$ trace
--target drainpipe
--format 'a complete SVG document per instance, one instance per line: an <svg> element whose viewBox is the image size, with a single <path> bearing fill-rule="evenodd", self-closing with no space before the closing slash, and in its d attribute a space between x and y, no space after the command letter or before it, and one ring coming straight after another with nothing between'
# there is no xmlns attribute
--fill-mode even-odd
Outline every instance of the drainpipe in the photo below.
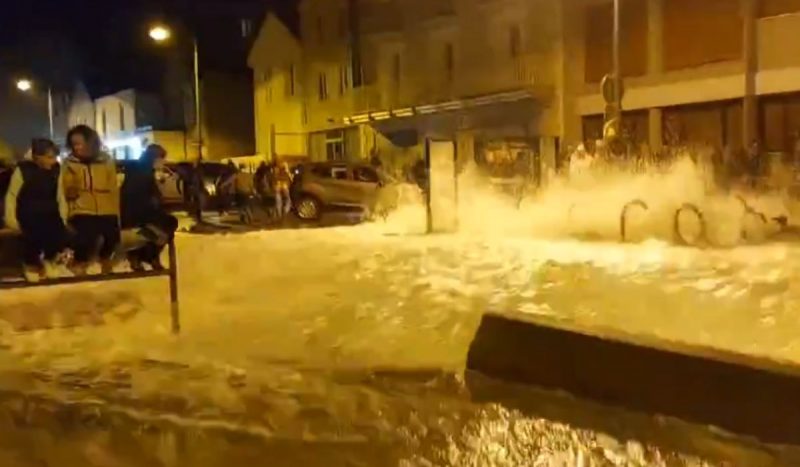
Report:
<svg viewBox="0 0 800 467"><path fill-rule="evenodd" d="M349 38L350 68L351 67L352 84L355 89L363 85L363 76L361 52L360 33L360 21L359 0L348 0Z"/></svg>
<svg viewBox="0 0 800 467"><path fill-rule="evenodd" d="M743 118L742 145L746 155L749 151L751 144L759 139L758 130L758 102L756 86L756 75L758 66L756 18L757 0L742 0L744 79Z"/></svg>

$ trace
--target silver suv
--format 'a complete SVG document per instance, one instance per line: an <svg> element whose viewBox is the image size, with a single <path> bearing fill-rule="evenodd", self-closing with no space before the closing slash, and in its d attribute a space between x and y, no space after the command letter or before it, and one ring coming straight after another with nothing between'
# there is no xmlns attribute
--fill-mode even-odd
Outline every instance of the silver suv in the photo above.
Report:
<svg viewBox="0 0 800 467"><path fill-rule="evenodd" d="M291 194L295 213L301 220L318 220L325 211L357 211L368 217L375 215L384 215L395 205L391 201L396 199L395 183L384 174L369 165L333 162L301 164L295 168L291 190Z"/></svg>

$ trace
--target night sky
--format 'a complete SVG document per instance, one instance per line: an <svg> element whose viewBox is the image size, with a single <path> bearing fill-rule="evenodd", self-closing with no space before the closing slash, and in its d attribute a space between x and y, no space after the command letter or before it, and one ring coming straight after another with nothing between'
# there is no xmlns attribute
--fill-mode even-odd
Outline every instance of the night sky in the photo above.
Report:
<svg viewBox="0 0 800 467"><path fill-rule="evenodd" d="M237 16L260 11L259 18L270 8L284 15L293 10L293 0L5 0L0 18L0 72L39 76L65 90L71 89L76 79L83 81L94 96L128 87L156 89L160 84L168 52L150 42L147 36L148 25L159 20L197 31L204 67L246 70L246 44L231 44L231 37L236 40ZM227 29L228 35L221 39Z"/></svg>

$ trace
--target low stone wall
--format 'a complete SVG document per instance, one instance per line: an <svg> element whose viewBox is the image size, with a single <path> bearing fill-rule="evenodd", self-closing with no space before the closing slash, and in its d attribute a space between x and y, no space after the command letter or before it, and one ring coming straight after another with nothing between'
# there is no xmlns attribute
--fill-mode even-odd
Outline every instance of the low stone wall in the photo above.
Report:
<svg viewBox="0 0 800 467"><path fill-rule="evenodd" d="M467 369L496 379L567 392L575 396L636 411L672 416L694 423L716 426L737 434L753 436L766 443L800 445L800 406L796 403L800 390L800 367L694 346L665 342L606 329L582 329L572 324L525 317L486 314L469 351Z"/></svg>

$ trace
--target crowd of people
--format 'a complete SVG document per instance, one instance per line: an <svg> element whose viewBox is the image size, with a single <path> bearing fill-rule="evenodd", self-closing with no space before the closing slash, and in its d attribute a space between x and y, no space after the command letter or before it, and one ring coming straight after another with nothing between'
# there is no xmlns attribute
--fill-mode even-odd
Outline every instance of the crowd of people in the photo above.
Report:
<svg viewBox="0 0 800 467"><path fill-rule="evenodd" d="M62 263L76 276L85 276L91 263L99 263L102 273L111 273L115 263L124 258L128 260L131 268L137 271L146 269L161 270L160 253L173 236L178 226L178 220L164 211L155 175L158 166L166 160L167 152L158 145L148 146L135 166L127 170L121 188L118 182L115 160L103 151L99 135L88 126L80 125L69 130L66 138L68 154L61 164L58 159L59 150L55 143L46 139L33 139L29 155L13 170L5 197L5 226L19 233L22 241L22 259L24 276L29 282L59 276L57 264ZM122 251L121 232L129 229L135 231L137 239L135 247L127 252Z"/></svg>
<svg viewBox="0 0 800 467"><path fill-rule="evenodd" d="M221 195L224 199L219 203L222 207L232 204L239 210L242 222L249 224L254 222L251 203L254 199L261 207L269 213L270 219L279 221L285 218L290 212L292 205L290 190L293 178L288 163L269 162L261 162L253 174L248 174L244 166L238 168L233 162L229 162L227 169L216 184ZM234 203L230 203L227 198L231 198Z"/></svg>

